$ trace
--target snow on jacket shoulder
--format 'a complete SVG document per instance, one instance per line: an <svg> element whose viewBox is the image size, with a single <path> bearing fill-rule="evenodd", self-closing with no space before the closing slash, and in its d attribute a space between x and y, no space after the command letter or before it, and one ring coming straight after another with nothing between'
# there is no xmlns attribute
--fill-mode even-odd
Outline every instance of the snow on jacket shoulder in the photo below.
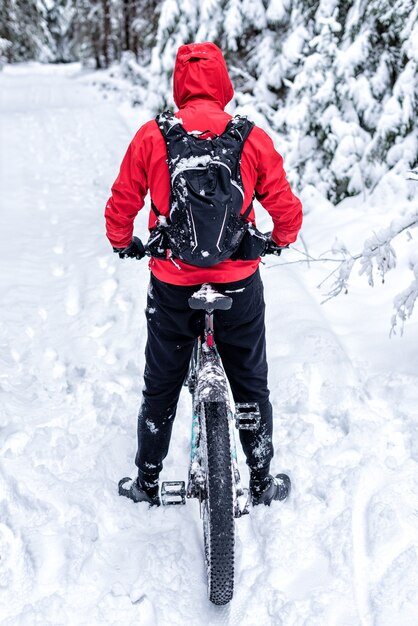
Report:
<svg viewBox="0 0 418 626"><path fill-rule="evenodd" d="M105 214L107 236L114 247L126 247L131 241L135 216L144 205L145 197L149 189L152 200L162 215L169 215L170 184L165 141L154 119L141 127L130 144L121 165L120 172L112 188L112 195L107 202ZM186 131L209 131L214 134L221 134L231 118L223 109L234 94L221 51L213 43L183 45L178 52L174 73L174 98L179 110L176 114L181 120ZM254 195L271 215L274 224L273 238L281 246L295 241L302 222L302 210L300 201L292 192L285 176L282 157L275 149L271 138L259 127L254 127L244 145L241 162L241 172L244 190L243 211L249 206ZM260 261L234 261L228 260L208 268L195 267L178 261L151 259L150 264L151 271L159 279L173 284L188 285L206 282L231 282L252 275ZM150 210L149 219L149 229L154 228L157 218ZM255 221L254 210L248 220Z"/></svg>

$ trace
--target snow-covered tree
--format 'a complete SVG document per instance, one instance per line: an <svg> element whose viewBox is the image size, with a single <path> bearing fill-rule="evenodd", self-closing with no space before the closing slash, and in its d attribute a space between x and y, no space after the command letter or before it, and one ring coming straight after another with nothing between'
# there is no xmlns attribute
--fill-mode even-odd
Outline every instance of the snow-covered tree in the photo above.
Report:
<svg viewBox="0 0 418 626"><path fill-rule="evenodd" d="M325 195L331 192L333 201L339 199L338 181L330 167L338 145L343 112L338 89L338 77L334 69L338 50L338 38L342 27L337 19L338 14L337 3L324 3L326 8L319 7L316 16L316 20L308 24L309 40L305 41L302 49L304 54L303 65L295 76L290 88L285 108L281 109L275 117L275 122L284 128L296 151L294 163L304 184L312 184Z"/></svg>
<svg viewBox="0 0 418 626"><path fill-rule="evenodd" d="M371 190L388 170L395 167L397 171L405 171L417 163L418 149L415 125L418 109L417 63L418 59L418 5L412 0L373 0L364 4L355 2L347 18L347 35L340 60L340 70L346 83L345 96L352 103L360 128L367 134L365 143L360 146L360 166L364 174L364 185Z"/></svg>
<svg viewBox="0 0 418 626"><path fill-rule="evenodd" d="M179 46L194 41L198 25L199 5L192 0L163 0L160 7L160 16L156 38L156 43L152 51L150 70L151 76L147 98L150 108L156 110L172 105L171 86L171 80L176 53Z"/></svg>
<svg viewBox="0 0 418 626"><path fill-rule="evenodd" d="M3 44L2 48L7 50L7 59L12 62L33 59L38 59L42 61L49 61L53 59L53 39L49 31L47 23L48 8L46 3L42 0L0 0L0 38L10 43Z"/></svg>
<svg viewBox="0 0 418 626"><path fill-rule="evenodd" d="M149 64L152 50L156 42L156 35L160 13L160 4L159 0L122 0L121 5L122 39L123 43L122 48L123 51L131 51L142 64Z"/></svg>
<svg viewBox="0 0 418 626"><path fill-rule="evenodd" d="M77 57L73 44L73 33L76 11L74 0L56 0L48 12L48 24L49 30L54 40L55 48L55 60L58 62L67 62L73 60Z"/></svg>
<svg viewBox="0 0 418 626"><path fill-rule="evenodd" d="M75 10L73 24L73 45L80 59L85 60L93 59L97 68L109 67L109 63L120 56L121 33L120 29L119 10L120 3L114 0L75 0Z"/></svg>

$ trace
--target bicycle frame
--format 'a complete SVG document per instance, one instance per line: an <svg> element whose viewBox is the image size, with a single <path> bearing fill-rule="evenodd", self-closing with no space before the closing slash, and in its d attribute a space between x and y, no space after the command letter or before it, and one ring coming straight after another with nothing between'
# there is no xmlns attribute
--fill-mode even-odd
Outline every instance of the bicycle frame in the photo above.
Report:
<svg viewBox="0 0 418 626"><path fill-rule="evenodd" d="M233 414L230 408L230 398L227 380L214 339L213 312L205 312L205 331L197 340L194 348L186 383L192 395L192 419L191 452L188 482L186 494L188 498L198 497L200 504L205 497L205 471L202 462L201 437L202 428L200 407L203 402L225 402L228 407L228 423L230 435L231 451L231 464L233 481L234 516L238 517L249 512L249 501L242 486L239 472L235 439ZM244 496L245 502L241 501Z"/></svg>

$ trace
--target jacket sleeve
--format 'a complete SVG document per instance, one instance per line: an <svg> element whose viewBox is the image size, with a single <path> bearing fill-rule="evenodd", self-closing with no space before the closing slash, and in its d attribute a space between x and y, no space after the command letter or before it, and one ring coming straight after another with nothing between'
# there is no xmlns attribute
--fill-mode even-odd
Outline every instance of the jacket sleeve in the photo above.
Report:
<svg viewBox="0 0 418 626"><path fill-rule="evenodd" d="M139 211L144 205L144 199L148 190L147 177L141 150L142 134L140 129L129 146L122 162L119 174L112 187L112 194L107 202L105 211L106 233L111 244L115 247L127 247L132 239L134 220Z"/></svg>
<svg viewBox="0 0 418 626"><path fill-rule="evenodd" d="M255 195L262 205L271 215L274 225L272 233L272 238L278 245L285 246L295 241L302 224L302 206L300 200L294 195L286 178L286 174L283 167L283 158L275 149L271 138L262 130L257 127L257 146L259 150L258 159L258 174L255 189Z"/></svg>

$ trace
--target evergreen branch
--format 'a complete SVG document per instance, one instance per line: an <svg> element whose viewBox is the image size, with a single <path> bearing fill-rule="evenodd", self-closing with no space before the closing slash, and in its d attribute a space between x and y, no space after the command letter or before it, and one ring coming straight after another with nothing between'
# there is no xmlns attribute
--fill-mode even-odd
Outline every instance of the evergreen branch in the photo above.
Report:
<svg viewBox="0 0 418 626"><path fill-rule="evenodd" d="M400 334L403 335L405 321L412 315L415 304L418 298L418 262L411 267L414 273L415 278L410 285L406 289L396 296L394 303L395 312L392 317L390 335L396 334L396 328L399 322L401 322Z"/></svg>

